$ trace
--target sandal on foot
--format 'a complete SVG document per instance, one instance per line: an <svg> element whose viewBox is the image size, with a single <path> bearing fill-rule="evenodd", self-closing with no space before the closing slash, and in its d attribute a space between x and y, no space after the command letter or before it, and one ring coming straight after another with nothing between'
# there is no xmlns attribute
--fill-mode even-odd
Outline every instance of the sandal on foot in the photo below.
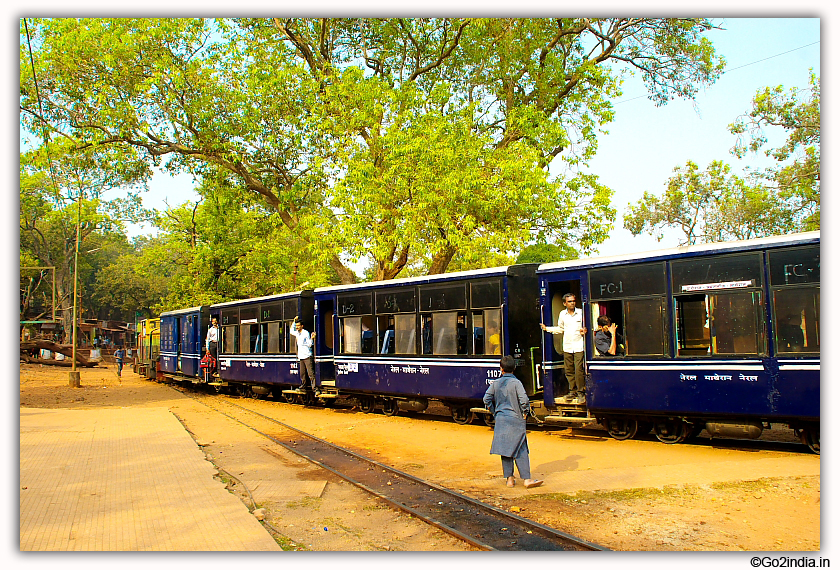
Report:
<svg viewBox="0 0 840 570"><path fill-rule="evenodd" d="M507 479L507 486L510 487L514 487L515 485L515 479L512 477Z"/></svg>
<svg viewBox="0 0 840 570"><path fill-rule="evenodd" d="M537 487L543 484L544 480L529 480L524 483L525 488L532 488Z"/></svg>

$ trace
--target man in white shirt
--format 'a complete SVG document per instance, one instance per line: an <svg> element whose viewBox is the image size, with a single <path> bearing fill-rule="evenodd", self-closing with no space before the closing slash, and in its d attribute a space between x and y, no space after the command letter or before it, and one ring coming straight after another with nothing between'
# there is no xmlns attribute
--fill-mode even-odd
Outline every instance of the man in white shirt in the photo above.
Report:
<svg viewBox="0 0 840 570"><path fill-rule="evenodd" d="M208 329L206 340L206 350L212 355L217 367L218 365L218 348L219 334L218 321L216 317L211 318L211 325Z"/></svg>
<svg viewBox="0 0 840 570"><path fill-rule="evenodd" d="M563 303L566 309L559 314L557 327L546 327L543 323L539 324L543 330L552 334L563 334L564 369L570 390L569 396L581 403L585 398L584 359L584 343L583 336L588 331L583 325L583 318L582 309L575 309L576 297L573 293L568 293L563 296Z"/></svg>
<svg viewBox="0 0 840 570"><path fill-rule="evenodd" d="M312 348L314 340L316 336L315 332L310 333L304 329L302 323L295 317L292 330L289 331L291 335L295 337L297 342L297 356L299 360L299 373L301 381L301 388L306 389L311 387L312 392L316 390L314 370L314 358Z"/></svg>

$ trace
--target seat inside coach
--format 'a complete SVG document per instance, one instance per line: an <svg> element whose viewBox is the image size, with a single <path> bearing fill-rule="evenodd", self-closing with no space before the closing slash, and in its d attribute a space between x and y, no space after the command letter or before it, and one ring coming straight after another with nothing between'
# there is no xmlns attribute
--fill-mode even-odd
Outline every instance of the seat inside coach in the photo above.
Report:
<svg viewBox="0 0 840 570"><path fill-rule="evenodd" d="M394 331L392 330L385 331L383 340L380 352L380 354L386 354L393 353L393 349Z"/></svg>

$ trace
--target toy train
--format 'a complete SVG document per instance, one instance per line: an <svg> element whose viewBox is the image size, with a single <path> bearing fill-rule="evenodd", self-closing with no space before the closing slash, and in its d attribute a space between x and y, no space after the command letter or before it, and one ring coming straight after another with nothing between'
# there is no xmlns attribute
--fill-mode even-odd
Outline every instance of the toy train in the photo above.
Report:
<svg viewBox="0 0 840 570"><path fill-rule="evenodd" d="M809 448L819 454L820 358L819 348L820 232L784 236L677 248L632 255L512 266L378 282L333 286L166 312L142 322L138 330L139 371L149 376L192 381L254 397L268 396L304 404L331 403L337 398L354 398L364 413L379 407L389 416L402 410L423 411L433 399L448 407L455 422L466 423L479 416L493 423L480 401L488 385L499 376L499 356L510 353L517 361L516 373L531 398L533 421L569 426L598 422L616 439L627 439L651 432L663 443L681 443L705 430L712 436L756 438L773 423L789 425ZM543 333L539 323L556 324L565 293L575 294L588 332L585 336L586 401L569 398L563 363L562 336ZM316 393L302 387L291 329L296 316L314 333ZM221 333L217 374L204 378L199 365L211 316L219 319ZM599 316L608 316L620 334L622 350L615 356L597 352L593 336Z"/></svg>

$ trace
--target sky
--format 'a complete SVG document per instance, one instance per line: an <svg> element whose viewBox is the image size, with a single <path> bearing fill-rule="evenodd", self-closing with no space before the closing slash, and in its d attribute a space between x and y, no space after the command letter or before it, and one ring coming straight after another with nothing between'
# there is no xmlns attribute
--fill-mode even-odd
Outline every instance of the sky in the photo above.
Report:
<svg viewBox="0 0 840 570"><path fill-rule="evenodd" d="M601 182L614 190L613 204L618 213L609 239L598 247L598 254L618 255L676 246L681 235L676 231L668 232L661 242L648 235L634 236L623 228L623 215L629 205L638 201L645 191L661 194L674 169L692 159L702 170L713 160L729 161L735 173L747 166L765 166L769 164L763 155L750 155L740 160L729 153L737 139L726 128L739 116L749 111L756 91L766 86L807 87L810 67L820 74L821 32L819 18L714 18L721 30L713 30L706 36L713 41L718 52L725 57L728 69L715 84L699 92L694 101L676 100L657 108L648 98L640 77L630 77L623 87L623 96L614 102L616 114L614 121L607 126L609 134L600 136L598 153L588 170L599 176ZM161 209L198 198L190 175L174 176L161 172L153 180L144 198L145 206ZM135 226L130 229L132 234L149 232L148 226Z"/></svg>

